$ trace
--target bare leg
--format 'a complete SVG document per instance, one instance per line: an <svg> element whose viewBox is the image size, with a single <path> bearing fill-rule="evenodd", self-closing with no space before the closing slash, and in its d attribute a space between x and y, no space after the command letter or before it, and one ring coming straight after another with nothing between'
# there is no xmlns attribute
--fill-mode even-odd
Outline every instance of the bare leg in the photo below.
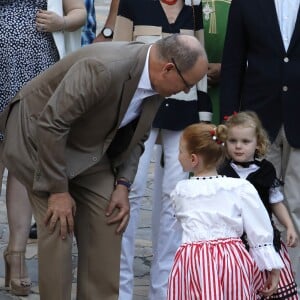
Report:
<svg viewBox="0 0 300 300"><path fill-rule="evenodd" d="M6 200L9 231L9 240L7 249L4 251L5 271L5 286L10 286L12 294L23 296L27 296L30 292L31 282L28 277L27 268L25 260L25 253L29 230L30 230L31 216L32 214L31 205L29 201L25 187L12 175L8 174L7 183Z"/></svg>
<svg viewBox="0 0 300 300"><path fill-rule="evenodd" d="M9 233L9 237L8 250L17 252L26 250L26 246L31 222L32 212L31 205L29 201L25 187L12 175L8 174L7 184L6 199L8 221L10 234Z"/></svg>

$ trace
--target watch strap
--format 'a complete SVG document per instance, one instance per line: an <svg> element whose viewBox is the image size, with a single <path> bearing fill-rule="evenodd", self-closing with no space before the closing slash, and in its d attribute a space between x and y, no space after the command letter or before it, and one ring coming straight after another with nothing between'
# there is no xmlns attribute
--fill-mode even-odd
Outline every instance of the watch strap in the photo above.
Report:
<svg viewBox="0 0 300 300"><path fill-rule="evenodd" d="M131 185L132 184L128 181L124 179L117 179L116 181L116 185L122 185L126 187L127 187L128 191L130 191Z"/></svg>

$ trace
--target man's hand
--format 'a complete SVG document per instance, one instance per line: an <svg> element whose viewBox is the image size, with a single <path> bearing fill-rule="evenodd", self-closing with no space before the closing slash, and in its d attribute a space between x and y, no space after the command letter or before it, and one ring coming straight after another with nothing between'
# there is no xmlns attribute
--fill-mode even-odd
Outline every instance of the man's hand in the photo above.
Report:
<svg viewBox="0 0 300 300"><path fill-rule="evenodd" d="M62 239L65 239L68 233L73 235L74 229L74 218L76 211L76 205L74 200L69 193L65 192L66 193L57 193L51 194L48 200L48 207L45 219L45 224L48 228L51 233L53 232L57 222L60 221L60 234Z"/></svg>
<svg viewBox="0 0 300 300"><path fill-rule="evenodd" d="M124 232L127 226L129 219L130 211L130 207L128 197L128 188L122 185L117 185L115 190L113 191L110 202L107 208L106 212L107 220L107 224L109 224L120 223L116 231L117 234L120 234ZM119 209L117 214L113 213L116 208Z"/></svg>
<svg viewBox="0 0 300 300"><path fill-rule="evenodd" d="M274 269L269 272L269 275L266 282L265 282L264 286L261 290L260 293L266 297L268 297L270 296L277 291L279 281L280 277L280 270L278 269Z"/></svg>

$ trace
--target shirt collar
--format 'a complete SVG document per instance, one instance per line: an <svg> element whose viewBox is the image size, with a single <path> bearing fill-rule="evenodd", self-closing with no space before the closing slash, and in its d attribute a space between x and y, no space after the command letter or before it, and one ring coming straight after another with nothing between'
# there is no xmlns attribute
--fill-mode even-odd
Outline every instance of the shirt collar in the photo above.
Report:
<svg viewBox="0 0 300 300"><path fill-rule="evenodd" d="M152 46L153 45L151 45L148 50L144 67L141 78L140 79L138 86L138 89L142 89L150 91L156 93L152 87L149 74L149 58L150 50Z"/></svg>

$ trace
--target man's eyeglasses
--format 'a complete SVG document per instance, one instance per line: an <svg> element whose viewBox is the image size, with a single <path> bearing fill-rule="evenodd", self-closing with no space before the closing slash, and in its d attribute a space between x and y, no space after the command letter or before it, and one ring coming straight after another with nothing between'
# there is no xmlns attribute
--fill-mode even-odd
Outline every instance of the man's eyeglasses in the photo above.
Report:
<svg viewBox="0 0 300 300"><path fill-rule="evenodd" d="M192 85L190 85L184 78L174 59L175 58L171 58L172 63L173 63L178 74L182 80L187 89L191 90L190 89L194 86Z"/></svg>

